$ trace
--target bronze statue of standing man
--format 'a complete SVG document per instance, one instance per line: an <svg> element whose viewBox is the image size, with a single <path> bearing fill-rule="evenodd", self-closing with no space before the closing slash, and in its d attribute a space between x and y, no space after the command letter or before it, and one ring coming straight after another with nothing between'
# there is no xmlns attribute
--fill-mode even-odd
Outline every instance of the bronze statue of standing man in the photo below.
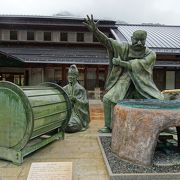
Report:
<svg viewBox="0 0 180 180"><path fill-rule="evenodd" d="M132 44L125 42L120 43L117 41L108 37L98 29L96 24L93 19L92 14L91 17L87 16L84 23L91 32L93 32L97 39L107 48L109 56L109 68L108 74L105 85L105 90L106 92L103 98L104 109L105 123L105 127L99 130L99 132L106 133L111 132L112 126L113 110L118 101L124 99L162 99L164 98L154 83L152 78L153 68L156 58L156 54L145 46L146 39L147 35L146 31L138 30L134 32L131 38Z"/></svg>

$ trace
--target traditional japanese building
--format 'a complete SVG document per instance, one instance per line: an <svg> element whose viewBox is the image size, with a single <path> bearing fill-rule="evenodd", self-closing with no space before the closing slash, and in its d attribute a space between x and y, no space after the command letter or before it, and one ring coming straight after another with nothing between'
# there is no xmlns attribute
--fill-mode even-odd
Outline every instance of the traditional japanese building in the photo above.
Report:
<svg viewBox="0 0 180 180"><path fill-rule="evenodd" d="M83 24L84 19L67 17L62 17L20 16L0 16L0 80L7 80L15 83L19 85L35 85L45 81L55 82L63 86L67 83L67 71L70 64L76 64L80 72L79 82L88 90L91 91L97 87L103 90L108 68L108 55L105 48L97 40L93 35ZM116 24L115 21L101 20L98 27L102 31L109 37L116 39L120 42L123 41L129 41L133 31L139 29L143 29L147 31L148 35L146 45L157 53L157 60L154 71L154 79L157 85L161 90L168 89L180 88L180 26L150 25L140 25Z"/></svg>

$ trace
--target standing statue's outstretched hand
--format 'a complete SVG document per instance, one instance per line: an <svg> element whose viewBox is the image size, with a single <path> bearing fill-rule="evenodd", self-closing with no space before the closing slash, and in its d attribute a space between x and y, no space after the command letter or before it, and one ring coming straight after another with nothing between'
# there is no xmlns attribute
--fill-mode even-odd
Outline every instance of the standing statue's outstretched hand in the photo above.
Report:
<svg viewBox="0 0 180 180"><path fill-rule="evenodd" d="M93 15L91 15L91 19L87 14L87 18L83 19L86 21L82 23L91 31L94 32L97 30L97 25L98 21L96 22L94 22Z"/></svg>

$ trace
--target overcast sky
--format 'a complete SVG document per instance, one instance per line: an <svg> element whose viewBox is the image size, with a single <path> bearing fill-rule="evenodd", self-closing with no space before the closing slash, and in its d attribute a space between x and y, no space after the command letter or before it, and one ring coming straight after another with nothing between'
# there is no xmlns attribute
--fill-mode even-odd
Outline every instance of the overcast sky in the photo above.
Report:
<svg viewBox="0 0 180 180"><path fill-rule="evenodd" d="M21 15L52 15L63 12L69 12L77 16L84 17L88 14L93 14L95 18L118 20L125 21L129 23L159 23L169 25L180 25L180 0L0 0L0 14Z"/></svg>

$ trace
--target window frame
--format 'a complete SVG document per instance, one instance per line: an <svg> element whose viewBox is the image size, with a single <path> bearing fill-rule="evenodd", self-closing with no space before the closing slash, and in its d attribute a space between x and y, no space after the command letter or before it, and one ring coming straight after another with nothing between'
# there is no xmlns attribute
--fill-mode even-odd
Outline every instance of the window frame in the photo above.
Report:
<svg viewBox="0 0 180 180"><path fill-rule="evenodd" d="M50 31L44 31L43 36L44 34L43 38L44 36L43 40L46 41L52 41L52 32Z"/></svg>
<svg viewBox="0 0 180 180"><path fill-rule="evenodd" d="M10 40L16 41L17 39L18 41L18 31L16 30L10 30ZM13 37L14 35L15 37L16 38ZM16 34L13 34L14 33Z"/></svg>
<svg viewBox="0 0 180 180"><path fill-rule="evenodd" d="M35 40L35 32L34 31L27 31L27 39L28 41L34 41ZM31 38L31 35L33 34L33 38ZM29 39L28 37L30 37ZM30 33L30 34L29 33ZM31 34L32 33L32 34ZM29 34L29 35L28 35Z"/></svg>
<svg viewBox="0 0 180 180"><path fill-rule="evenodd" d="M82 32L77 32L76 37L76 41L79 42L84 42L85 37L84 39L84 33Z"/></svg>
<svg viewBox="0 0 180 180"><path fill-rule="evenodd" d="M66 32L60 32L60 41L65 42L69 41L68 40L68 33Z"/></svg>

